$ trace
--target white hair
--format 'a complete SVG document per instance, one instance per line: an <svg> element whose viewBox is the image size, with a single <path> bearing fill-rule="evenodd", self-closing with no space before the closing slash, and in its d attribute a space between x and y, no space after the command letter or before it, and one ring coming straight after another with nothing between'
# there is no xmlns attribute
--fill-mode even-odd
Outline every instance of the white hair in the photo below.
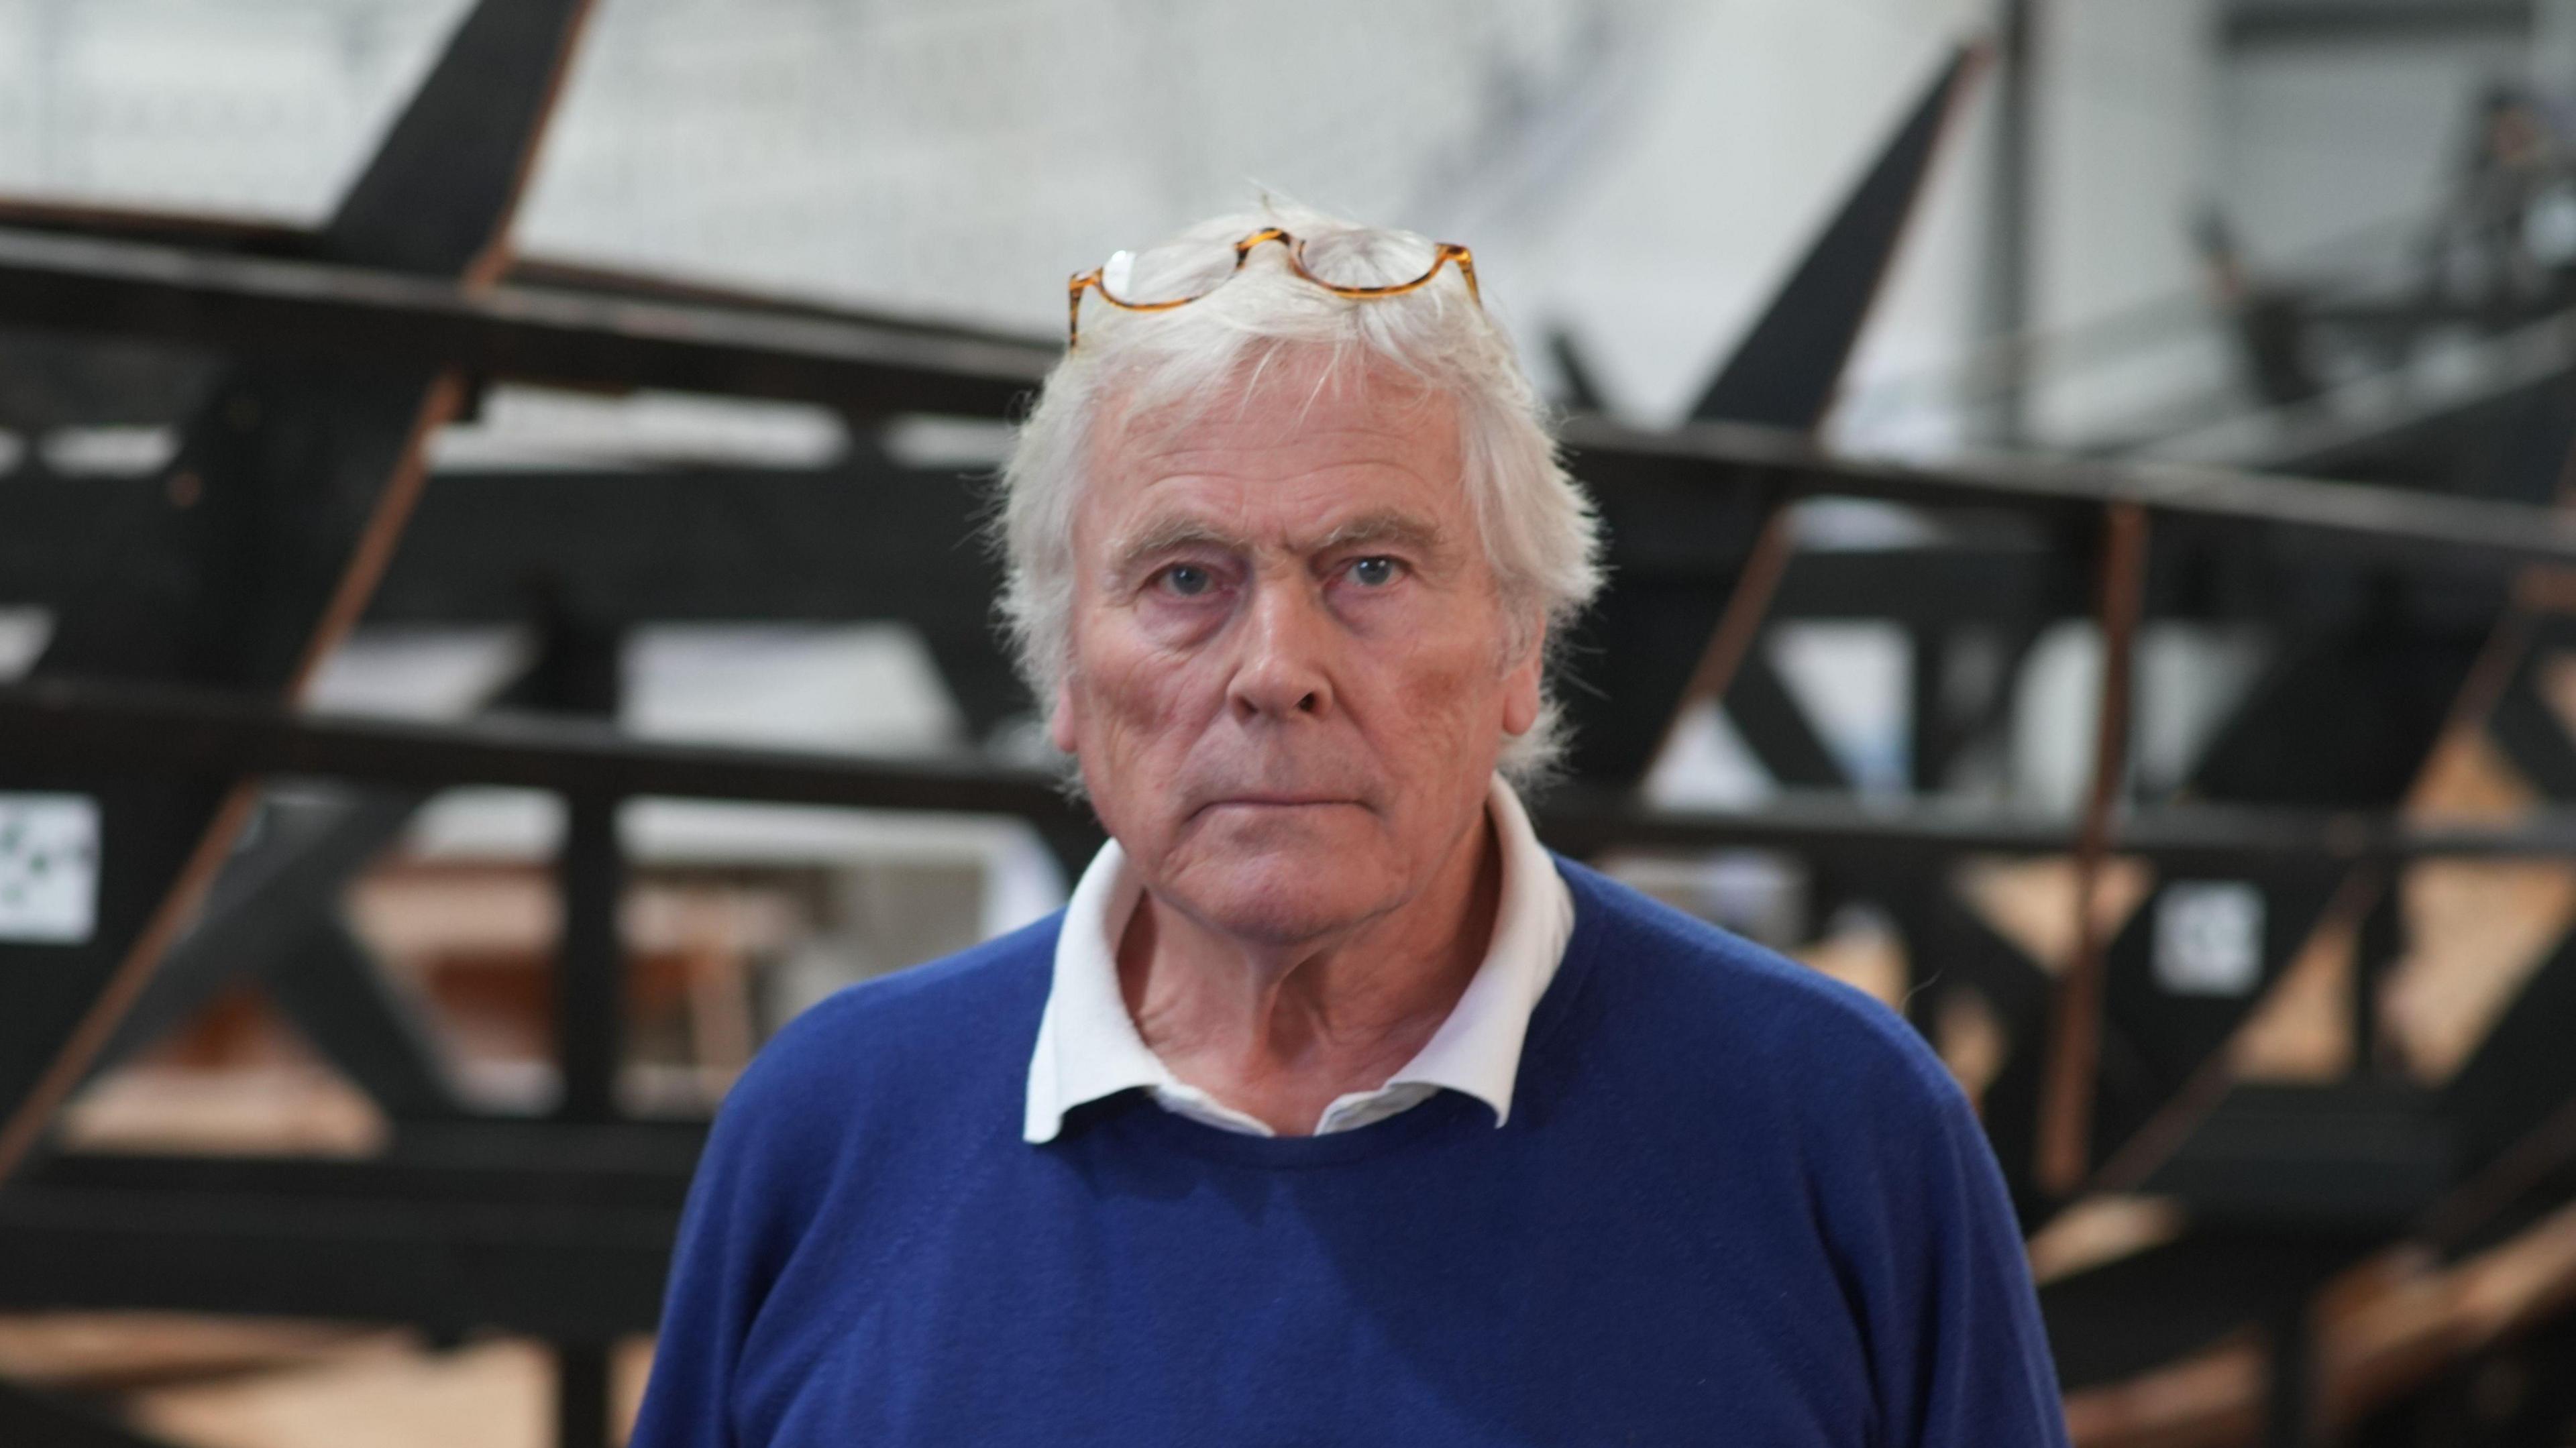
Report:
<svg viewBox="0 0 2576 1448"><path fill-rule="evenodd" d="M1501 326L1472 298L1463 278L1446 276L1410 293L1371 299L1345 298L1295 276L1276 245L1256 248L1237 275L1199 300L1168 311L1132 313L1091 300L1083 309L1080 339L1050 373L1004 467L996 534L1007 572L999 610L1021 673L1043 709L1052 707L1070 659L1069 625L1075 590L1072 526L1101 417L1114 406L1126 415L1207 407L1235 398L1282 360L1315 358L1325 379L1391 369L1455 404L1464 485L1514 636L1501 641L1506 659L1542 646L1551 677L1563 632L1600 587L1598 526L1590 502L1563 467L1541 404ZM1417 236L1362 227L1293 205L1268 202L1262 212L1214 218L1191 228L1177 240L1228 244L1269 225L1305 239L1332 237L1337 253L1368 258L1419 257L1427 248ZM1516 783L1535 783L1555 765L1563 744L1559 710L1548 690L1537 725L1502 749L1501 768ZM1531 618L1541 621L1542 639L1526 637Z"/></svg>

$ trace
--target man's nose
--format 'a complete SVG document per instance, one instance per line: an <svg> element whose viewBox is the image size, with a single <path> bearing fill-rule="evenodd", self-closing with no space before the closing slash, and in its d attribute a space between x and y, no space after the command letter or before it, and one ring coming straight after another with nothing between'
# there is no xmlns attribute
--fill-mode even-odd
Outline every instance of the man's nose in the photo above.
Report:
<svg viewBox="0 0 2576 1448"><path fill-rule="evenodd" d="M1298 581L1264 579L1255 589L1240 627L1241 653L1228 688L1231 706L1246 719L1262 716L1284 719L1302 715L1319 717L1330 712L1334 703L1329 664L1337 628L1314 589Z"/></svg>

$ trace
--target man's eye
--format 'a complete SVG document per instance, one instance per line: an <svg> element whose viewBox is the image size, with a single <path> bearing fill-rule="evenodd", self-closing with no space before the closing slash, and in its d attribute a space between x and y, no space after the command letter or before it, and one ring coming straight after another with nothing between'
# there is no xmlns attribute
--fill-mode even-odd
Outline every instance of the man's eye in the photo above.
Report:
<svg viewBox="0 0 2576 1448"><path fill-rule="evenodd" d="M1367 588L1382 587L1394 581L1399 574L1400 565L1391 558L1374 556L1358 559L1348 566L1349 577Z"/></svg>
<svg viewBox="0 0 2576 1448"><path fill-rule="evenodd" d="M1213 580L1208 570L1195 565L1177 564L1166 568L1162 575L1163 584L1172 593L1182 596L1196 596L1204 593L1212 586Z"/></svg>

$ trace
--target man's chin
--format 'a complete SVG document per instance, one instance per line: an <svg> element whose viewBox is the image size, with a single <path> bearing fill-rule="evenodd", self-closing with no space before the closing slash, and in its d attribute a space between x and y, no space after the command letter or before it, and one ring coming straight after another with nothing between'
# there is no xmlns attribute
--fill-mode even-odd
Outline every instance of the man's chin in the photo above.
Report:
<svg viewBox="0 0 2576 1448"><path fill-rule="evenodd" d="M1353 851L1370 851L1383 843L1379 818L1361 805L1345 802L1285 803L1222 802L1199 808L1185 824L1179 843L1186 855L1212 863L1241 862L1256 869L1273 860L1301 867L1347 859Z"/></svg>
<svg viewBox="0 0 2576 1448"><path fill-rule="evenodd" d="M1339 831L1298 832L1283 838L1265 829L1262 841L1225 840L1232 848L1198 851L1167 883L1178 904L1209 927L1241 939L1286 944L1325 937L1363 922L1387 908L1389 892L1399 886L1398 873L1385 867L1379 852L1360 839L1335 838Z"/></svg>

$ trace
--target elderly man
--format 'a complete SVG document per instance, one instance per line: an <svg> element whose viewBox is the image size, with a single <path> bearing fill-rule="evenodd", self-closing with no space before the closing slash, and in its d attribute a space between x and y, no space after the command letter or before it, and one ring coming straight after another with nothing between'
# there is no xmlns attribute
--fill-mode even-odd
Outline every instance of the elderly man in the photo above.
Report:
<svg viewBox="0 0 2576 1448"><path fill-rule="evenodd" d="M1549 644L1596 587L1594 524L1461 249L1294 212L1216 222L1074 281L1075 335L1006 469L1007 620L1052 727L1111 837L1059 916L953 958L847 991L794 1021L735 1088L708 1145L676 1260L638 1445L1696 1442L1987 1447L2063 1442L2056 1390L2015 1228L1979 1127L1944 1071L1899 1019L1859 995L1544 851L1509 782L1545 768L1554 740Z"/></svg>

